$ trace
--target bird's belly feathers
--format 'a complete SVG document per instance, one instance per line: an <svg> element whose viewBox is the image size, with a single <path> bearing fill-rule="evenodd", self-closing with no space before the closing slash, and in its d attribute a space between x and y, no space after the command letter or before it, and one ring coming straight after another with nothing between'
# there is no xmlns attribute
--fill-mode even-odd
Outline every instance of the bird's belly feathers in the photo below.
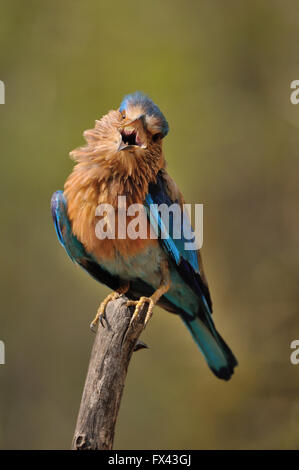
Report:
<svg viewBox="0 0 299 470"><path fill-rule="evenodd" d="M150 285L155 288L159 287L161 280L161 263L166 259L166 255L160 246L157 240L153 243L145 243L142 249L138 252L131 255L127 255L118 249L116 244L115 246L113 258L100 260L101 265L112 274L116 274L123 280L143 279Z"/></svg>
<svg viewBox="0 0 299 470"><path fill-rule="evenodd" d="M156 243L146 245L143 250L133 256L126 257L116 249L114 258L109 260L101 260L101 266L108 270L112 274L116 274L123 280L127 281L141 279L151 286L155 291L160 285L162 280L161 273L161 264L166 262L169 270L170 284L170 289L165 295L174 305L192 315L197 314L199 299L189 286L186 284L168 258L157 240Z"/></svg>

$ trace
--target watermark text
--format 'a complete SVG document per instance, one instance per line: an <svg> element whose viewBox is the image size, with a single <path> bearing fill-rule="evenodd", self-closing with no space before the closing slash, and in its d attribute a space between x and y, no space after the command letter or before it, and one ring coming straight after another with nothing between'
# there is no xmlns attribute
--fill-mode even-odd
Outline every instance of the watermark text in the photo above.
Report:
<svg viewBox="0 0 299 470"><path fill-rule="evenodd" d="M299 340L293 340L290 345L290 348L294 350L291 354L290 356L290 360L291 364L295 365L299 364Z"/></svg>
<svg viewBox="0 0 299 470"><path fill-rule="evenodd" d="M0 104L5 104L5 86L4 82L0 80Z"/></svg>
<svg viewBox="0 0 299 470"><path fill-rule="evenodd" d="M5 364L5 346L4 342L0 340L0 365L3 364L1 365Z"/></svg>
<svg viewBox="0 0 299 470"><path fill-rule="evenodd" d="M203 204L194 204L194 231L191 224L191 217L192 205L174 203L170 205L163 203L159 204L150 204L146 207L142 204L131 204L127 206L126 201L126 196L118 196L118 203L117 208L107 203L98 205L95 214L99 219L95 226L95 233L97 238L101 240L106 239L129 239L133 240L140 239L164 239L181 240L184 245L184 250L197 250L201 248L203 244Z"/></svg>

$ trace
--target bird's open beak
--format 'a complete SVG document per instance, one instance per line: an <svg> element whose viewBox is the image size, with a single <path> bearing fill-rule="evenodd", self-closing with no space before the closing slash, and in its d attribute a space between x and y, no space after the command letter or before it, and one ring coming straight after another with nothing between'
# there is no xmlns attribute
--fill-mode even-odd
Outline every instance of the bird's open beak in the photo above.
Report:
<svg viewBox="0 0 299 470"><path fill-rule="evenodd" d="M144 115L139 116L139 117L129 121L124 122L120 127L119 131L120 133L120 141L119 145L118 150L119 151L132 147L143 148L144 150L147 146L146 141L146 134L144 128Z"/></svg>

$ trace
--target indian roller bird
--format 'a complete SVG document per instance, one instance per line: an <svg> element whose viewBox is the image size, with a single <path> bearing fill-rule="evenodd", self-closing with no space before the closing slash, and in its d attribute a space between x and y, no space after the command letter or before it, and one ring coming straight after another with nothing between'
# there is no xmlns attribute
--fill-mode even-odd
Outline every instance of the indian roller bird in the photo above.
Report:
<svg viewBox="0 0 299 470"><path fill-rule="evenodd" d="M76 163L64 186L64 192L58 190L53 194L51 204L53 218L58 239L71 259L98 281L115 291L102 302L92 323L92 328L105 321L105 309L108 302L124 294L129 298L128 305L134 307L133 320L144 305L148 304L145 325L149 319L156 304L173 313L180 315L214 374L220 379L229 380L237 363L235 356L217 331L212 318L212 303L199 249L186 249L184 234L174 238L171 217L168 227L164 224L160 211L150 209L164 203L169 207L174 203L182 207L184 203L183 195L167 172L161 143L168 132L168 123L157 105L141 91L125 96L118 110L112 110L95 123L95 127L83 133L87 144L71 152L71 156ZM150 230L154 224L157 237L130 238L128 236L99 238L96 233L97 207L102 204L115 208L115 224L120 224L118 196L126 196L126 208L132 204L140 204L144 209ZM105 212L107 225L111 221ZM187 225L192 223L187 217Z"/></svg>

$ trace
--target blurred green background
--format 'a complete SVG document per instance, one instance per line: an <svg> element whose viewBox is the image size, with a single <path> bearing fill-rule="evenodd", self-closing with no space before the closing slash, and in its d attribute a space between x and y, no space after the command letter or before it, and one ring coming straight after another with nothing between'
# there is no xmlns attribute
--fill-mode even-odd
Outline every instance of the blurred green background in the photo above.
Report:
<svg viewBox="0 0 299 470"><path fill-rule="evenodd" d="M51 192L61 188L72 167L68 152L83 143L82 133L111 108L117 108L124 94L137 90L146 91L159 105L170 122L170 133L164 145L169 171L181 188L188 202L204 202L204 261L214 303L214 318L219 329L238 357L240 364L229 384L219 381L211 374L191 337L178 318L158 308L143 337L151 349L135 354L130 366L116 430L115 449L140 449L299 448L299 367L290 364L290 342L299 337L298 288L299 107L290 103L290 82L299 78L298 46L299 42L298 1L258 0L236 1L119 1L107 2L96 0L30 1L0 0L0 78L6 84L6 104L0 106L1 177L1 293L0 338L6 344L6 364L0 367L0 447L28 449L70 448L93 338L88 326L99 304L108 291L74 266L58 243L50 215Z"/></svg>

